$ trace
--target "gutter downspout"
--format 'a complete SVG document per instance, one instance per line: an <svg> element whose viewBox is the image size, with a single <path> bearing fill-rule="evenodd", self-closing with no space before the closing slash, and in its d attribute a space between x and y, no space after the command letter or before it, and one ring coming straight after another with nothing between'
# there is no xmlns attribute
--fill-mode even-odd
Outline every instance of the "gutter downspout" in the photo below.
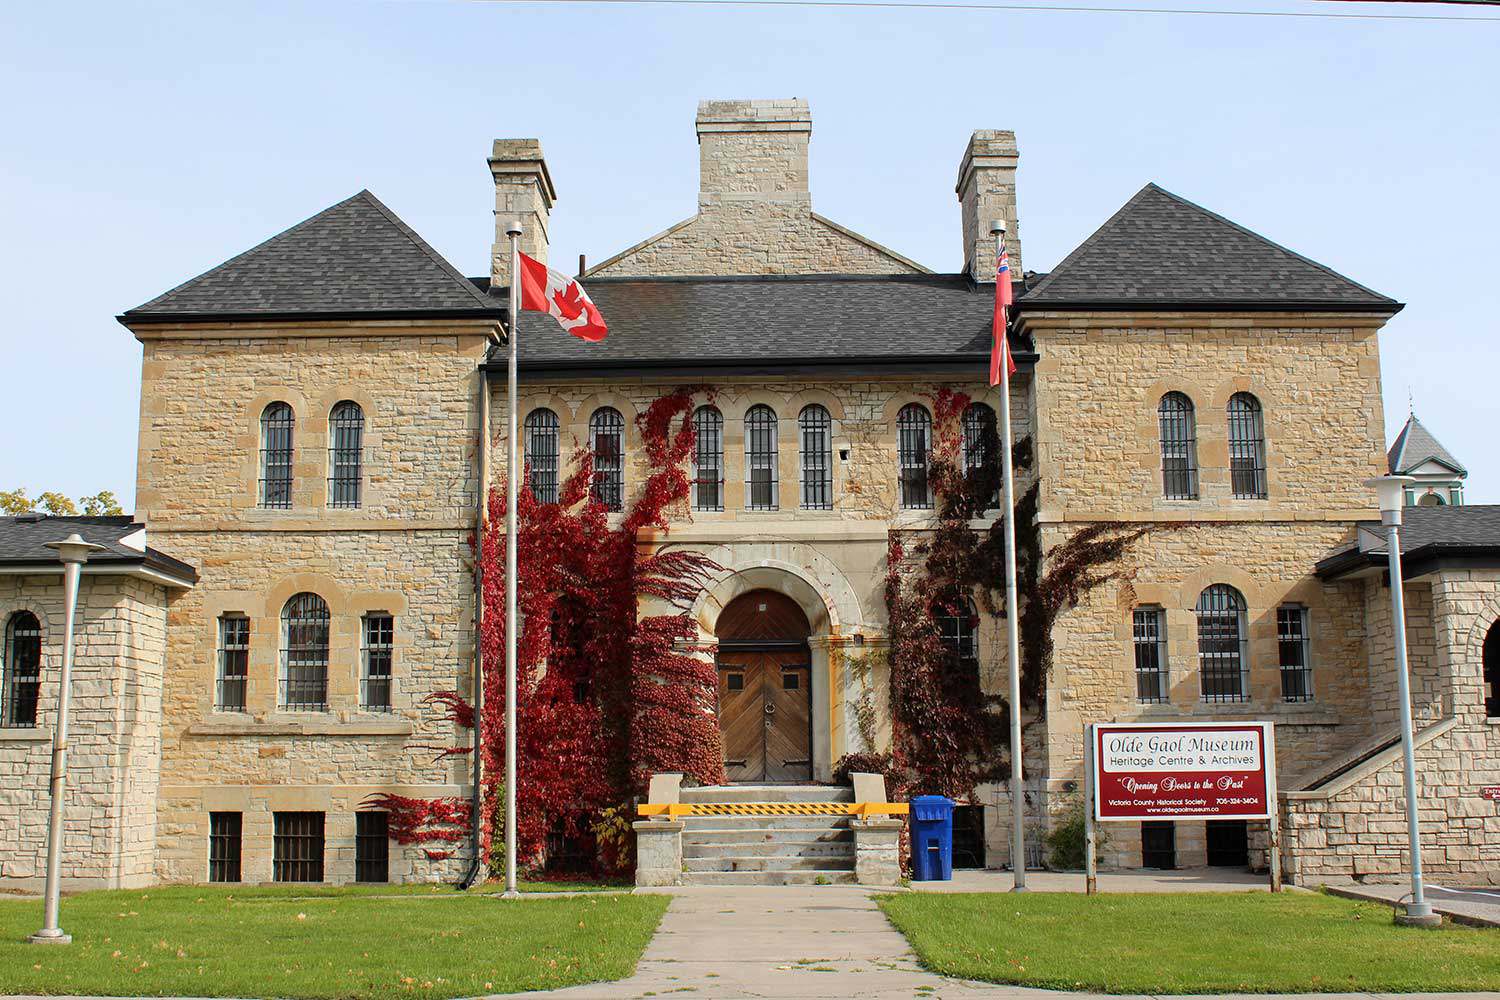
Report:
<svg viewBox="0 0 1500 1000"><path fill-rule="evenodd" d="M488 376L482 359L476 370L478 384L478 412L477 459L478 497L475 514L474 613L474 660L471 703L473 711L473 758L471 810L471 863L460 884L461 889L467 890L480 880L483 868L481 856L482 835L482 718L484 699L482 656L484 609L484 594L483 545L488 522L490 397ZM500 339L491 333L487 339L491 345L499 346Z"/></svg>

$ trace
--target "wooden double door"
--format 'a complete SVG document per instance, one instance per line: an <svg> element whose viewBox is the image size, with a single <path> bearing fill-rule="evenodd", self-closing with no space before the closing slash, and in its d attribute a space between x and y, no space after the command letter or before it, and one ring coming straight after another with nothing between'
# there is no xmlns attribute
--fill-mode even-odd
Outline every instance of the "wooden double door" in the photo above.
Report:
<svg viewBox="0 0 1500 1000"><path fill-rule="evenodd" d="M801 650L746 651L720 652L718 659L718 700L720 725L723 738L726 775L731 782L782 781L811 781L811 738L810 665L805 647Z"/></svg>

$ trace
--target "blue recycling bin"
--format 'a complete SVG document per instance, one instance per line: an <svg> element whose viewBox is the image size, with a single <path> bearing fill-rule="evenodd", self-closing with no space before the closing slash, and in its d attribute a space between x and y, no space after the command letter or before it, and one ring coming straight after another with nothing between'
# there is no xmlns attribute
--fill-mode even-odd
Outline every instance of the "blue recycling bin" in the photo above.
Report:
<svg viewBox="0 0 1500 1000"><path fill-rule="evenodd" d="M914 797L910 800L912 832L913 874L915 881L946 881L952 878L953 811L956 804L945 796L927 795Z"/></svg>

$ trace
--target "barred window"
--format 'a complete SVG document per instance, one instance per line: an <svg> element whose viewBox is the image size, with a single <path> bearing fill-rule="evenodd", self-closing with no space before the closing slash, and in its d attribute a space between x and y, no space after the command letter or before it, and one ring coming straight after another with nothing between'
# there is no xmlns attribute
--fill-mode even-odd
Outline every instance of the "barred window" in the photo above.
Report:
<svg viewBox="0 0 1500 1000"><path fill-rule="evenodd" d="M324 878L325 814L321 812L275 812L273 818L273 877L275 882L322 882Z"/></svg>
<svg viewBox="0 0 1500 1000"><path fill-rule="evenodd" d="M1267 495L1264 430L1261 404L1255 396L1246 392L1238 392L1230 398L1227 408L1229 455L1232 493L1236 499L1264 499Z"/></svg>
<svg viewBox="0 0 1500 1000"><path fill-rule="evenodd" d="M209 850L209 882L234 883L241 881L242 832L242 812L210 812Z"/></svg>
<svg viewBox="0 0 1500 1000"><path fill-rule="evenodd" d="M1489 626L1481 652L1483 691L1486 715L1490 719L1500 717L1500 619Z"/></svg>
<svg viewBox="0 0 1500 1000"><path fill-rule="evenodd" d="M724 482L723 417L717 408L706 405L698 408L694 414L695 439L692 508L699 511L722 511L724 507L723 486Z"/></svg>
<svg viewBox="0 0 1500 1000"><path fill-rule="evenodd" d="M555 412L547 408L537 408L528 413L524 421L522 437L525 461L529 471L531 492L538 503L558 503L559 479L559 420Z"/></svg>
<svg viewBox="0 0 1500 1000"><path fill-rule="evenodd" d="M955 608L945 609L945 613L936 616L941 641L948 650L957 656L960 662L967 665L978 664L978 629L979 617L977 608L971 598L962 597Z"/></svg>
<svg viewBox="0 0 1500 1000"><path fill-rule="evenodd" d="M590 420L590 447L593 459L592 497L611 511L620 511L623 507L624 435L624 420L620 413L612 407L601 407L594 412Z"/></svg>
<svg viewBox="0 0 1500 1000"><path fill-rule="evenodd" d="M919 404L908 404L898 413L898 459L900 483L900 507L907 509L929 509L933 506L928 479L928 467L931 438L931 418L927 409Z"/></svg>
<svg viewBox="0 0 1500 1000"><path fill-rule="evenodd" d="M356 813L355 878L356 882L375 883L389 882L389 840L388 813L381 811L361 811Z"/></svg>
<svg viewBox="0 0 1500 1000"><path fill-rule="evenodd" d="M0 726L26 728L36 726L40 683L41 661L41 628L37 616L29 611L16 611L10 618L6 627L3 666L3 685L0 690Z"/></svg>
<svg viewBox="0 0 1500 1000"><path fill-rule="evenodd" d="M1307 702L1313 700L1311 651L1307 609L1299 605L1283 605L1277 609L1277 626L1282 698L1284 702Z"/></svg>
<svg viewBox="0 0 1500 1000"><path fill-rule="evenodd" d="M259 488L259 504L265 508L290 508L292 504L294 413L286 402L273 402L264 408L261 418L261 452Z"/></svg>
<svg viewBox="0 0 1500 1000"><path fill-rule="evenodd" d="M997 508L999 504L999 441L996 412L985 403L971 403L964 411L962 424L963 436L962 440L964 472L972 496L983 498L984 504L978 512Z"/></svg>
<svg viewBox="0 0 1500 1000"><path fill-rule="evenodd" d="M280 708L293 711L325 711L326 707L330 620L327 603L317 594L302 592L289 599L282 609L282 660Z"/></svg>
<svg viewBox="0 0 1500 1000"><path fill-rule="evenodd" d="M1166 499L1198 499L1198 473L1194 406L1187 396L1178 392L1169 392L1159 401L1159 419L1164 495Z"/></svg>
<svg viewBox="0 0 1500 1000"><path fill-rule="evenodd" d="M1208 702L1238 702L1248 700L1248 676L1249 662L1247 640L1246 606L1242 596L1232 585L1214 584L1202 591L1196 607L1202 699Z"/></svg>
<svg viewBox="0 0 1500 1000"><path fill-rule="evenodd" d="M353 401L345 400L335 405L330 414L330 456L329 501L333 508L353 509L361 507L364 415L361 407Z"/></svg>
<svg viewBox="0 0 1500 1000"><path fill-rule="evenodd" d="M1134 609L1133 615L1133 642L1138 703L1165 703L1169 700L1167 638L1164 609L1151 606Z"/></svg>
<svg viewBox="0 0 1500 1000"><path fill-rule="evenodd" d="M360 703L362 710L387 712L391 710L392 666L394 629L393 616L383 612L372 612L362 617L362 633Z"/></svg>
<svg viewBox="0 0 1500 1000"><path fill-rule="evenodd" d="M745 471L746 507L752 510L776 510L779 505L779 476L777 438L778 434L778 421L776 415L768 406L761 404L751 408L745 416Z"/></svg>
<svg viewBox="0 0 1500 1000"><path fill-rule="evenodd" d="M832 422L828 410L821 405L812 404L803 408L798 419L800 446L799 466L800 470L801 504L802 509L828 510L833 508L832 491Z"/></svg>
<svg viewBox="0 0 1500 1000"><path fill-rule="evenodd" d="M243 712L246 708L250 622L246 616L226 613L218 618L218 654L215 708L219 711Z"/></svg>

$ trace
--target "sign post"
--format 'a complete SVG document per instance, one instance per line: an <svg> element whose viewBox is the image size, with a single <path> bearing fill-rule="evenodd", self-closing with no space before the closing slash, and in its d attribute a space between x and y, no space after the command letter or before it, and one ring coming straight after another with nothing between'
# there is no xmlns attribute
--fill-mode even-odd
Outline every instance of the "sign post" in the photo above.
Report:
<svg viewBox="0 0 1500 1000"><path fill-rule="evenodd" d="M1092 895L1097 893L1097 847L1095 811L1096 783L1094 779L1095 746L1094 733L1095 724L1087 724L1085 728L1086 741L1085 754L1085 796L1084 811L1085 833L1086 895Z"/></svg>
<svg viewBox="0 0 1500 1000"><path fill-rule="evenodd" d="M1281 891L1280 837L1276 790L1273 722L1196 723L1095 723L1086 727L1088 746L1085 755L1089 809L1086 830L1089 892L1094 891L1095 871L1093 822L1132 822L1183 819L1269 821L1269 871L1272 891Z"/></svg>

